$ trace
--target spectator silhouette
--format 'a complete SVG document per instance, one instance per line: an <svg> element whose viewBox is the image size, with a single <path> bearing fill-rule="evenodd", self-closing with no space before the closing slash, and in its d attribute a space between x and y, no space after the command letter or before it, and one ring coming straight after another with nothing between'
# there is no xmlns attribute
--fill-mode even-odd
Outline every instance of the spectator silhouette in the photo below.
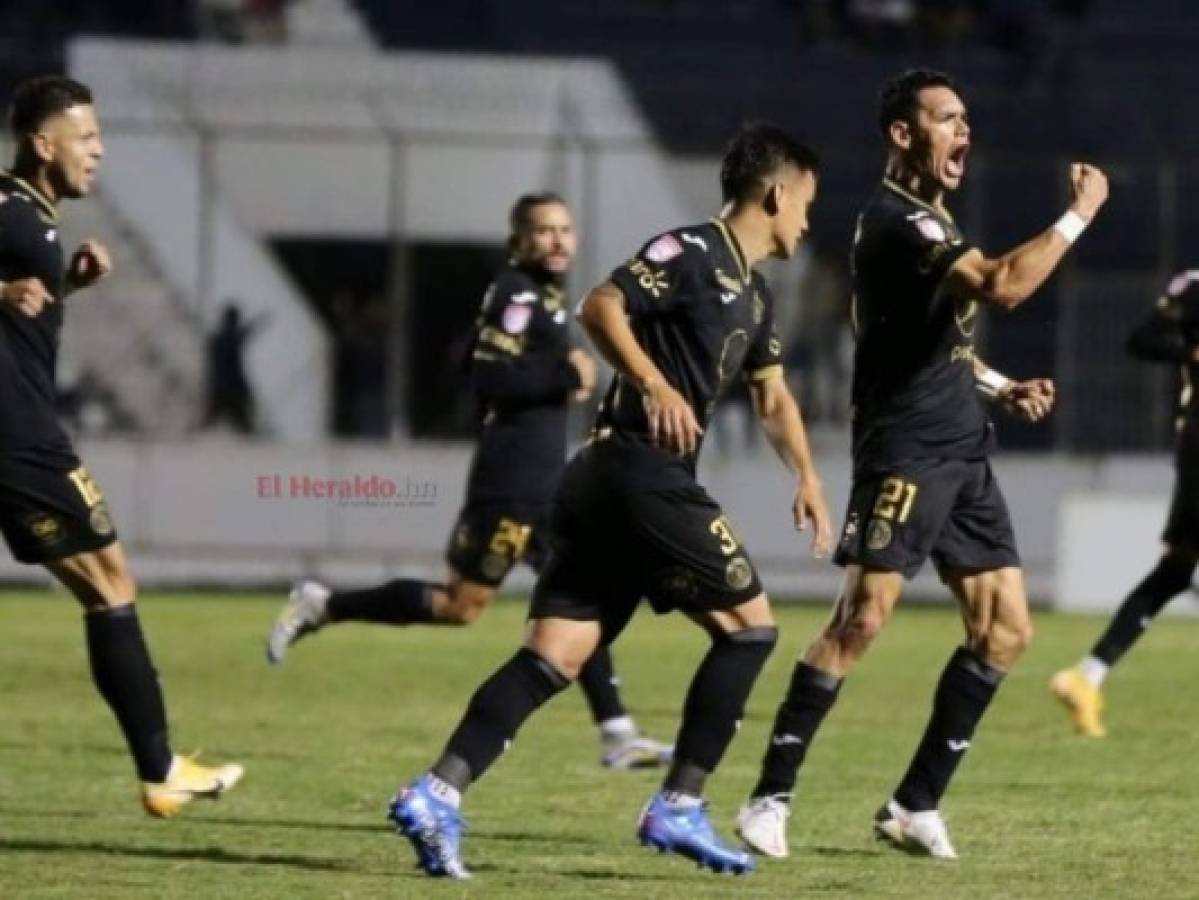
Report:
<svg viewBox="0 0 1199 900"><path fill-rule="evenodd" d="M236 304L228 302L223 311L219 325L207 340L207 407L200 428L211 428L224 419L239 433L249 435L255 432L253 390L245 371L244 356L247 342L265 323L267 315L245 320Z"/></svg>

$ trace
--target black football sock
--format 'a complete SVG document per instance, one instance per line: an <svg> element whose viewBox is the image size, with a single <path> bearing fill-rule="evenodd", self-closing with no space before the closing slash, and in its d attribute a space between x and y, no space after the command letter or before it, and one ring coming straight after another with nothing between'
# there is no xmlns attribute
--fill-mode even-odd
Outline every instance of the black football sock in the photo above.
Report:
<svg viewBox="0 0 1199 900"><path fill-rule="evenodd" d="M165 780L172 762L163 694L143 636L135 605L128 605L89 612L84 617L91 672L95 685L112 710L123 732L134 761L139 778L146 782L160 783Z"/></svg>
<svg viewBox="0 0 1199 900"><path fill-rule="evenodd" d="M482 684L472 697L464 717L449 740L442 756L432 768L433 774L461 792L486 771L505 749L526 719L541 706L569 685L569 681L545 660L527 648L522 648Z"/></svg>
<svg viewBox="0 0 1199 900"><path fill-rule="evenodd" d="M788 794L793 791L799 769L803 762L814 735L837 699L842 679L800 661L795 666L788 691L777 712L757 785L751 793L751 797L763 797L778 794Z"/></svg>
<svg viewBox="0 0 1199 900"><path fill-rule="evenodd" d="M361 621L399 625L433 622L432 593L441 586L427 582L410 579L397 579L373 588L333 593L327 600L326 610L330 622Z"/></svg>
<svg viewBox="0 0 1199 900"><path fill-rule="evenodd" d="M664 792L701 797L706 776L715 770L736 732L748 696L777 640L777 628L749 628L716 638L693 677L684 705L682 722L677 738L674 760L663 784Z"/></svg>
<svg viewBox="0 0 1199 900"><path fill-rule="evenodd" d="M932 713L917 751L894 796L901 805L913 812L935 809L972 739L975 729L997 690L1004 673L988 664L965 647L958 647L941 674L935 693Z"/></svg>
<svg viewBox="0 0 1199 900"><path fill-rule="evenodd" d="M1091 654L1111 667L1128 651L1150 625L1153 619L1170 600L1188 588L1195 568L1195 561L1188 557L1168 553L1159 560L1158 564L1126 598L1093 649Z"/></svg>
<svg viewBox="0 0 1199 900"><path fill-rule="evenodd" d="M621 700L619 689L619 680L615 674L610 651L607 646L600 646L594 653L580 671L578 681L587 701L594 721L597 725L610 720L625 717L627 712Z"/></svg>

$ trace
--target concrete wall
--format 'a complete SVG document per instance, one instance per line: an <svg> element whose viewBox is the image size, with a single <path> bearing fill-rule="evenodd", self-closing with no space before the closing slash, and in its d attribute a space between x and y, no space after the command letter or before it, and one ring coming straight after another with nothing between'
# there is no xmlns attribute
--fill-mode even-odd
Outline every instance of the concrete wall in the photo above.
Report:
<svg viewBox="0 0 1199 900"><path fill-rule="evenodd" d="M470 448L462 445L412 445L393 448L347 444L304 448L231 442L214 439L182 444L91 443L80 447L83 457L107 494L119 530L144 581L245 583L281 581L312 571L347 582L364 582L399 572L436 578L442 571L441 553L461 502ZM1098 607L1108 607L1131 585L1147 551L1151 554L1162 522L1155 513L1110 528L1105 541L1058 512L1068 500L1156 496L1156 514L1170 488L1171 472L1168 458L1067 459L1059 457L1001 456L994 463L1012 512L1032 594L1043 601L1053 598L1055 585L1074 583L1058 574L1061 563L1086 570ZM776 461L766 453L726 461L709 452L702 479L732 517L763 574L767 589L778 595L832 596L840 574L828 561L813 561L808 554L808 537L794 532L790 520L791 481ZM846 503L849 468L841 435L817 435L818 456L838 526ZM911 597L945 598L944 591L929 570L912 585ZM352 490L357 477L357 495L338 497L318 482L343 479ZM6 559L0 567L0 578L29 577L37 574ZM390 482L393 496L367 496L373 491ZM527 588L531 578L523 572L512 585ZM1062 521L1072 522L1069 535L1062 530Z"/></svg>

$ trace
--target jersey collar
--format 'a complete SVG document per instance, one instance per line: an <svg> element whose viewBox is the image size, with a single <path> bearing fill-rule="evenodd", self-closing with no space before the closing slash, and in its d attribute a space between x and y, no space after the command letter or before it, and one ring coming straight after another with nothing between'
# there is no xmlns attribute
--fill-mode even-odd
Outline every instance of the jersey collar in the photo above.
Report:
<svg viewBox="0 0 1199 900"><path fill-rule="evenodd" d="M40 212L54 222L58 222L58 211L54 204L31 183L5 169L2 174L9 178L27 192L38 207Z"/></svg>
<svg viewBox="0 0 1199 900"><path fill-rule="evenodd" d="M740 277L745 284L751 284L751 277L745 256L735 236L724 220L715 216L711 221L721 233L734 258Z"/></svg>
<svg viewBox="0 0 1199 900"><path fill-rule="evenodd" d="M882 182L883 186L888 189L923 208L952 223L954 221L952 216L946 209L929 204L913 194L891 179L885 177Z"/></svg>

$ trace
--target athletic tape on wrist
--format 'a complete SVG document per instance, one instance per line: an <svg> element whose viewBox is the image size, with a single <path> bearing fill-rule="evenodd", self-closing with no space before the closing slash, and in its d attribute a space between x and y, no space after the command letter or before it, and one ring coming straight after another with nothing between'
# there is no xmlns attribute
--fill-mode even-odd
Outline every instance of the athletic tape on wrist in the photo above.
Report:
<svg viewBox="0 0 1199 900"><path fill-rule="evenodd" d="M1012 385L1013 381L1000 373L989 368L980 374L976 375L976 387L984 395L991 398L997 397Z"/></svg>
<svg viewBox="0 0 1199 900"><path fill-rule="evenodd" d="M1073 210L1069 210L1052 226L1069 244L1073 244L1086 228L1088 224L1084 218Z"/></svg>

